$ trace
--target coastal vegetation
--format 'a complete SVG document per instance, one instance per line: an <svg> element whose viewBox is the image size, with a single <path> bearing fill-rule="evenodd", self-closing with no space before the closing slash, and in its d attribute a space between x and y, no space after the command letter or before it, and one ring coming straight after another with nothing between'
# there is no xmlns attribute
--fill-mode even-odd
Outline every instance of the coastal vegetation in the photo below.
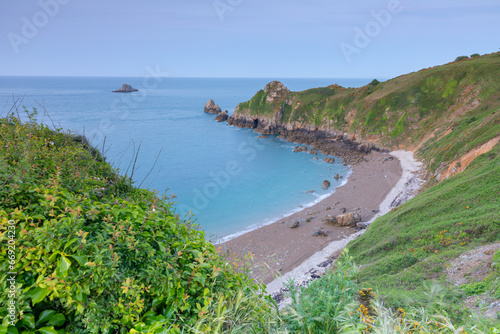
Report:
<svg viewBox="0 0 500 334"><path fill-rule="evenodd" d="M362 236L351 242L327 274L304 288L296 288L289 282L291 305L281 310L261 285L249 279L244 261L228 261L228 257L206 240L203 232L187 217L175 216L173 199L134 186L131 178L113 169L98 149L89 144L86 138L38 123L35 109L24 121L12 114L0 120L0 238L3 246L0 255L1 294L0 301L0 333L395 333L500 333L498 317L485 318L464 303L472 297L487 302L500 299L500 251L494 247L483 275L466 275L459 283L453 275L457 259L485 246L494 245L500 241L500 145L500 53L461 60L382 82L375 80L360 89L344 88L336 85L292 93L276 83L258 92L250 101L240 104L232 117L247 117L258 131L262 123L277 134L289 128L348 134L349 140L374 144L381 148L413 150L425 163L427 184L419 195L376 220Z"/></svg>

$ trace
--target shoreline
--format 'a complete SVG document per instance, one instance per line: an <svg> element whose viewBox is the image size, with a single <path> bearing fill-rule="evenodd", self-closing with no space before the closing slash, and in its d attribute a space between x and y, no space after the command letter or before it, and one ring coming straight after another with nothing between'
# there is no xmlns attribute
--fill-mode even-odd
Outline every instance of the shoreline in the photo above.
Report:
<svg viewBox="0 0 500 334"><path fill-rule="evenodd" d="M254 255L250 262L252 271L251 277L267 285L277 277L281 277L299 266L315 254L321 251L334 241L341 241L356 233L353 227L341 227L336 225L326 224L329 219L340 214L345 207L346 213L359 212L364 223L370 221L376 213L380 205L403 175L400 161L387 153L373 151L363 157L362 161L352 166L352 171L345 184L336 188L331 195L319 202L287 217L282 217L278 221L261 227L219 244L223 250L228 251L231 257L243 259L250 253ZM291 228L292 224L299 221L299 228ZM312 236L320 230L323 236Z"/></svg>
<svg viewBox="0 0 500 334"><path fill-rule="evenodd" d="M364 234L366 231L366 228L344 239L338 241L334 241L320 251L315 254L291 271L274 280L267 285L267 292L274 297L282 298L283 293L286 289L284 285L292 279L295 285L303 286L320 276L324 275L328 266L323 265L326 263L333 264L334 260L347 245L351 241ZM369 225L374 222L377 218L388 213L391 209L400 205L412 198L419 189L423 182L418 176L418 173L421 169L422 163L415 160L411 151L394 151L389 153L400 161L402 169L401 177L380 204L378 213L365 223Z"/></svg>
<svg viewBox="0 0 500 334"><path fill-rule="evenodd" d="M252 232L261 228L275 223L281 220L291 217L291 216L309 208L323 201L334 194L337 190L339 188L347 184L348 180L352 173L352 169L350 169L340 185L334 188L333 192L319 196L320 197L311 202L301 205L295 209L290 212L283 214L278 217L272 218L267 219L264 223L259 224L255 224L242 231L230 234L224 237L218 238L214 245L221 245L229 241L244 235Z"/></svg>

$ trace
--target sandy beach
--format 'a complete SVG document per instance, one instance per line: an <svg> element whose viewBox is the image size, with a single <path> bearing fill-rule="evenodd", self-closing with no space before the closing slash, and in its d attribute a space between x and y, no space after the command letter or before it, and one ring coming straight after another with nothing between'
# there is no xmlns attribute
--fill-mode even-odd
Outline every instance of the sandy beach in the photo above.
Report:
<svg viewBox="0 0 500 334"><path fill-rule="evenodd" d="M259 281L268 284L274 280L281 281L294 269L301 268L301 272L312 268L309 262L325 261L334 252L336 248L341 249L358 233L354 228L335 226L325 223L329 216L338 216L343 208L348 212L359 212L363 222L368 222L378 214L385 198L397 196L388 196L391 191L397 194L401 193L398 189L405 186L408 182L402 173L410 168L396 158L398 152L386 153L372 152L365 156L365 161L355 165L347 183L337 189L332 195L315 205L268 225L242 235L221 244L222 248L229 251L233 256L242 258L247 254L252 253L254 258L250 261L252 269L252 276ZM404 161L411 152L400 152L400 157ZM326 232L326 236L312 236L319 230ZM292 223L300 221L298 228L291 228ZM268 291L277 289L279 284L274 282L275 288L268 287ZM332 187L338 181L331 179ZM387 203L385 207L390 207L391 203ZM394 187L400 182L400 187Z"/></svg>

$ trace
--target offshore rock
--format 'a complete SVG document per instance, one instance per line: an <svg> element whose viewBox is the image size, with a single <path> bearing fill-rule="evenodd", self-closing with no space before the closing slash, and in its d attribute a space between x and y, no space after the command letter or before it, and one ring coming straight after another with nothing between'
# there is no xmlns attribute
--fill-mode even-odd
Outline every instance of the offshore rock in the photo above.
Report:
<svg viewBox="0 0 500 334"><path fill-rule="evenodd" d="M222 112L222 109L217 105L215 103L211 98L205 105L204 110L206 113L218 114Z"/></svg>
<svg viewBox="0 0 500 334"><path fill-rule="evenodd" d="M227 110L218 114L217 115L215 118L216 121L218 122L222 122L226 121L229 117L228 115L228 111Z"/></svg>
<svg viewBox="0 0 500 334"><path fill-rule="evenodd" d="M127 84L123 84L119 90L113 91L111 92L117 93L121 93L136 92L139 90L131 87L133 86Z"/></svg>
<svg viewBox="0 0 500 334"><path fill-rule="evenodd" d="M322 188L325 190L327 190L331 185L330 181L326 180L322 183Z"/></svg>

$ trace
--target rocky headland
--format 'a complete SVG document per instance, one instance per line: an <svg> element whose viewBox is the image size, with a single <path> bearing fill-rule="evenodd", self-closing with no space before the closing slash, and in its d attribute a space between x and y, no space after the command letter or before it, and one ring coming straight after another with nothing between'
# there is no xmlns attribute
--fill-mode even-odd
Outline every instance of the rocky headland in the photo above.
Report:
<svg viewBox="0 0 500 334"><path fill-rule="evenodd" d="M291 142L312 146L311 154L320 151L326 155L331 155L341 157L344 164L356 164L364 160L364 156L372 151L386 151L369 142L363 141L357 141L355 137L329 126L321 125L312 125L307 122L293 121L284 117L297 102L293 93L280 82L274 81L265 86L264 90L259 91L251 101L239 104L232 115L227 121L230 125L242 128L254 129L254 131L263 135L276 135ZM295 152L306 152L308 147L296 147Z"/></svg>

